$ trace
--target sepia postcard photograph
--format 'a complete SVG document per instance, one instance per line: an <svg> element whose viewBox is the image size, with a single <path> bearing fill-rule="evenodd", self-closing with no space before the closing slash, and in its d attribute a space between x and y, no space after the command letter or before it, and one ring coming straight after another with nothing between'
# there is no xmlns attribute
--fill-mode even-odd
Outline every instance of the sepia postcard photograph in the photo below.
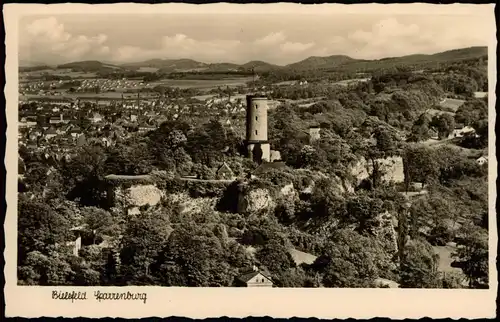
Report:
<svg viewBox="0 0 500 322"><path fill-rule="evenodd" d="M145 5L126 3L109 5L59 4L11 4L3 6L6 29L7 198L5 267L7 316L55 316L122 317L185 316L189 317L248 316L349 318L494 317L497 287L496 254L496 160L495 143L496 29L492 5L433 5L429 4L385 5L215 4L199 5L179 4Z"/></svg>

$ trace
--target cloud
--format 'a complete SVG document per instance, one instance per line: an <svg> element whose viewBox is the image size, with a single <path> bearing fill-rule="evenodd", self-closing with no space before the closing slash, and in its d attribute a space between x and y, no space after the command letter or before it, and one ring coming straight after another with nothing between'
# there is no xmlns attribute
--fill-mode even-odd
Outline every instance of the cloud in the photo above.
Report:
<svg viewBox="0 0 500 322"><path fill-rule="evenodd" d="M249 60L254 59L267 61L271 63L284 64L295 62L304 58L304 53L309 53L307 52L317 46L315 42L303 42L290 40L283 30L279 32L272 32L265 36L257 39L251 44L251 53L255 56Z"/></svg>
<svg viewBox="0 0 500 322"><path fill-rule="evenodd" d="M23 60L43 61L49 63L58 63L77 60L88 57L84 59L95 59L106 58L112 50L106 45L107 37L104 33L91 36L83 35L73 35L65 30L65 26L54 17L49 17L36 20L27 25L21 32L20 47L20 58Z"/></svg>
<svg viewBox="0 0 500 322"><path fill-rule="evenodd" d="M158 48L148 49L137 46L120 46L114 51L111 58L113 61L128 62L144 60L156 58L167 59L172 59L189 58L204 61L211 61L223 58L240 46L240 42L236 40L221 40L199 41L182 34L177 34L173 36L165 36L161 39Z"/></svg>
<svg viewBox="0 0 500 322"><path fill-rule="evenodd" d="M484 34L484 27L482 34L478 29L478 33L469 31L470 24L445 24L435 21L430 24L422 23L418 25L414 23L404 23L395 18L389 18L380 20L372 25L371 29L367 30L358 30L352 31L343 36L336 35L332 37L328 43L327 48L332 52L347 54L356 58L375 59L385 57L406 55L422 53L427 54L457 48L479 45L483 46L487 44Z"/></svg>
<svg viewBox="0 0 500 322"><path fill-rule="evenodd" d="M286 42L282 44L281 43L280 47L284 52L291 53L300 53L307 50L308 49L312 48L316 44L312 43L308 43L292 42Z"/></svg>
<svg viewBox="0 0 500 322"><path fill-rule="evenodd" d="M269 46L278 45L282 43L286 40L286 37L283 32L273 32L261 38L257 39L254 41L254 45L259 46Z"/></svg>

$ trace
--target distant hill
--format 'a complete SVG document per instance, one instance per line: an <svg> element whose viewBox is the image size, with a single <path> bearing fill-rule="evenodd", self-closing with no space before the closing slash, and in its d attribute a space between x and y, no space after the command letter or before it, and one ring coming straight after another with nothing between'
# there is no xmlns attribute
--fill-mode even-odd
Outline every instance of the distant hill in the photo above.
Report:
<svg viewBox="0 0 500 322"><path fill-rule="evenodd" d="M245 64L223 63L205 63L196 61L192 59L153 59L140 62L136 62L117 65L98 61L83 61L64 64L57 66L58 69L68 68L92 72L107 69L137 70L141 68L155 68L164 73L175 72L219 72L242 71L251 71L253 67L256 72L264 72L272 70L313 70L336 71L366 71L387 68L404 65L418 67L427 66L441 62L447 62L468 59L487 58L487 47L470 47L468 48L456 49L429 55L425 54L417 54L398 57L389 57L376 60L364 60L352 58L344 55L335 55L323 57L313 56L307 58L301 61L284 66L275 65L262 61L251 61ZM36 65L25 66L20 63L21 67L29 70L31 68L41 69L46 68L46 64L40 63Z"/></svg>
<svg viewBox="0 0 500 322"><path fill-rule="evenodd" d="M211 63L213 64L209 64L206 71L215 72L235 71L237 71L240 67L240 65L232 63Z"/></svg>
<svg viewBox="0 0 500 322"><path fill-rule="evenodd" d="M198 69L202 68L203 69L207 67L207 64L203 63L190 59L152 59L147 61L130 63L119 65L123 68L130 69L138 69L142 67L157 68L165 72L171 72L187 70Z"/></svg>
<svg viewBox="0 0 500 322"><path fill-rule="evenodd" d="M24 60L19 60L19 67L22 68L42 67L45 66L45 67L49 67L47 64L40 62Z"/></svg>
<svg viewBox="0 0 500 322"><path fill-rule="evenodd" d="M477 46L473 47L451 50L439 53L432 55L430 55L432 59L437 60L447 61L452 60L469 59L476 58L488 55L488 48L485 46Z"/></svg>
<svg viewBox="0 0 500 322"><path fill-rule="evenodd" d="M53 69L53 67L45 65L36 65L34 66L19 66L19 71L22 72L30 72L43 71Z"/></svg>
<svg viewBox="0 0 500 322"><path fill-rule="evenodd" d="M253 69L257 72L267 71L272 70L283 68L284 67L272 64L262 61L251 61L245 64L241 65L240 64L240 69L248 70L252 70Z"/></svg>
<svg viewBox="0 0 500 322"><path fill-rule="evenodd" d="M358 71L363 70L370 70L388 68L399 66L406 66L423 67L430 66L442 62L452 62L454 61L487 57L487 47L471 47L469 48L457 49L428 55L424 54L416 54L398 57L391 57L374 60L367 60L363 61L359 60L354 60L338 66L340 70Z"/></svg>
<svg viewBox="0 0 500 322"><path fill-rule="evenodd" d="M101 62L99 61L81 61L77 62L73 62L65 64L59 65L58 64L57 69L75 69L83 71L97 71L105 69L121 69L118 66Z"/></svg>
<svg viewBox="0 0 500 322"><path fill-rule="evenodd" d="M317 69L328 69L338 67L338 66L357 61L359 61L348 56L342 55L332 55L334 56L322 57L312 56L296 63L290 64L284 67L296 70Z"/></svg>

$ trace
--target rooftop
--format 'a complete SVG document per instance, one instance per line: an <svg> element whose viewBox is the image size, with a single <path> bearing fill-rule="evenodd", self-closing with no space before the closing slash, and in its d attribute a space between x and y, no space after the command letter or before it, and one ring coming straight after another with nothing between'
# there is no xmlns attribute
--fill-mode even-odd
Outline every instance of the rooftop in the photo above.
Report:
<svg viewBox="0 0 500 322"><path fill-rule="evenodd" d="M267 279L272 282L272 280L267 276L261 272L257 270L256 272L255 270L250 272L249 272L242 275L237 278L240 281L244 283L246 283L259 274L263 276Z"/></svg>

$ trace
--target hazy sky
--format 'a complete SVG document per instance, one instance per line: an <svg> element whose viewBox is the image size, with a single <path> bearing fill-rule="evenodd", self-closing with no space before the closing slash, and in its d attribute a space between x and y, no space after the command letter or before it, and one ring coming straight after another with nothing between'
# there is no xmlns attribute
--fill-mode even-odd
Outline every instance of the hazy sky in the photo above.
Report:
<svg viewBox="0 0 500 322"><path fill-rule="evenodd" d="M333 15L289 14L160 14L71 15L25 16L19 23L19 56L21 61L39 62L55 64L81 60L97 60L120 63L157 58L166 59L189 58L208 63L217 62L244 63L251 60L261 60L281 65L298 61L311 56L323 56L343 54L356 58L369 59L420 53L433 53L451 49L487 44L488 21L480 16L409 15L337 14Z"/></svg>

